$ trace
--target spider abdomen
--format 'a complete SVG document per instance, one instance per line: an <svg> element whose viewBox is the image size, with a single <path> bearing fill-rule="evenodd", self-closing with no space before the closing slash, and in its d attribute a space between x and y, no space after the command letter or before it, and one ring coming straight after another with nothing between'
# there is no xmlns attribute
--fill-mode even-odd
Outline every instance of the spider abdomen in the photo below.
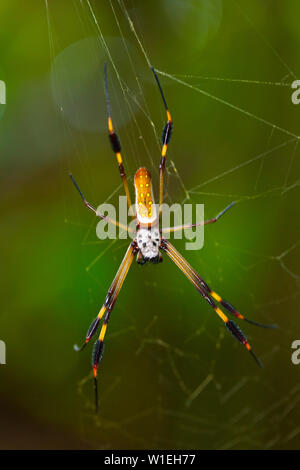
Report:
<svg viewBox="0 0 300 470"><path fill-rule="evenodd" d="M154 224L157 219L156 209L153 194L151 175L149 171L145 168L141 166L136 173L134 178L135 194L135 203L138 222L143 225Z"/></svg>

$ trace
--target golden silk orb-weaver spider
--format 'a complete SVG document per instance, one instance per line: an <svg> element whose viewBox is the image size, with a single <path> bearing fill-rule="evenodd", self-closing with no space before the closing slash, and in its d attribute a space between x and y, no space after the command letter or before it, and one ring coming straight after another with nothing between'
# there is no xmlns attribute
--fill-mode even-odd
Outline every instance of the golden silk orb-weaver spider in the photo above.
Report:
<svg viewBox="0 0 300 470"><path fill-rule="evenodd" d="M164 177L167 149L171 136L173 124L163 91L156 72L152 66L153 73L167 114L167 121L163 129L161 141L162 145L160 165L160 184L158 214L154 201L152 184L150 172L145 167L138 168L134 178L136 218L136 229L134 237L127 250L115 277L109 289L104 302L97 316L90 325L84 342L81 347L73 346L78 351L82 351L96 333L102 319L99 338L95 341L92 357L96 411L98 407L97 371L103 356L104 348L104 340L110 316L135 255L139 264L144 264L148 262L157 263L162 261L162 252L167 254L194 286L200 294L210 305L229 331L251 354L259 366L263 367L261 362L254 353L245 335L239 327L225 315L219 305L225 309L229 314L239 319L264 328L276 328L278 325L266 325L247 319L234 307L213 290L207 284L168 240L164 238L164 234L198 226L214 223L228 210L233 206L234 202L229 205L215 217L200 223L166 228L160 228L160 222L162 209ZM108 117L108 126L109 138L113 151L116 156L120 174L123 182L129 208L132 218L135 219L131 206L131 199L121 153L121 145L118 137L114 130L111 114L107 75L107 67L105 63L104 74L104 84ZM129 228L99 213L84 197L72 174L70 176L86 207L93 211L97 216L106 221L129 231Z"/></svg>

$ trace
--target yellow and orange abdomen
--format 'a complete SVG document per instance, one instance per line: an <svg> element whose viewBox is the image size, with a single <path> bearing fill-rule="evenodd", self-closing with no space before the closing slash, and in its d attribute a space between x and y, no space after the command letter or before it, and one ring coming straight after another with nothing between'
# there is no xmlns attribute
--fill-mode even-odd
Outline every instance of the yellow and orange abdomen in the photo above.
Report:
<svg viewBox="0 0 300 470"><path fill-rule="evenodd" d="M157 217L156 208L153 195L153 191L150 171L143 167L140 167L136 173L134 178L135 194L135 202L136 208L137 218L140 224L152 224L156 221Z"/></svg>

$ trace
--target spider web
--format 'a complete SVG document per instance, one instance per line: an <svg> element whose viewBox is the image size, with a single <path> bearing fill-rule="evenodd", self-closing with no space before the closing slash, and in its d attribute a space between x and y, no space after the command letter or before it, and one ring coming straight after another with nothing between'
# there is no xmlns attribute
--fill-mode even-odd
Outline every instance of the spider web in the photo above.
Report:
<svg viewBox="0 0 300 470"><path fill-rule="evenodd" d="M106 340L106 353L100 369L100 414L94 416L91 375L84 375L89 365L89 353L81 355L78 389L80 415L78 431L89 447L112 449L117 448L175 449L204 448L230 449L247 448L299 448L299 389L296 367L290 362L290 345L297 335L296 309L299 293L299 276L296 263L300 242L294 229L294 215L290 209L297 194L300 180L297 176L299 135L291 127L263 115L246 98L244 107L234 98L235 87L254 97L267 93L271 100L290 99L292 82L297 76L247 14L248 9L231 2L225 10L238 16L242 24L283 73L279 78L277 69L273 79L241 78L187 73L183 59L178 60L175 72L166 66L156 67L176 122L174 136L167 155L166 201L171 203L180 202L205 203L208 216L212 216L234 199L238 205L210 230L205 230L205 247L199 252L183 253L205 280L249 317L267 323L279 322L280 332L271 332L240 325L250 338L265 365L265 371L256 370L240 346L233 341L199 296L167 260L160 266L141 273L133 266L111 317ZM152 46L141 22L139 2L109 1L106 6L93 0L73 1L70 11L77 26L72 59L81 51L83 57L95 64L96 84L100 90L94 101L100 115L75 116L79 97L68 73L70 47L60 44L60 25L55 11L55 2L45 0L49 37L53 93L60 110L67 144L71 149L69 158L62 163L62 176L75 167L83 188L88 188L88 198L92 203L115 202L124 191L118 182L116 163L101 156L108 153L105 112L101 116L103 87L102 66L105 59L109 65L113 115L123 146L124 159L130 184L137 166L147 165L157 181L160 155L160 130L165 118L159 96L154 103L150 96L158 95L148 68L152 61ZM89 312L80 322L77 332L80 337L98 310L129 242L122 240L98 241L95 236L95 220L83 211L75 196L71 199L69 186L63 184L66 221L70 236L82 239L77 262L82 264L83 289ZM185 169L189 164L189 152L201 153L203 160L221 148L211 143L223 124L229 133L224 146L224 158L205 165L203 171L193 174ZM244 148L233 145L231 151L236 150L235 164L226 164L226 154L238 131L245 136ZM232 124L217 122L205 139L206 121L202 106L208 113L207 122L221 111ZM199 145L187 127L192 119L199 119L204 134ZM176 115L176 95L187 101L185 116ZM282 236L277 244L271 242L273 230L282 230ZM97 160L91 152L90 140L100 146ZM117 178L104 178L112 166ZM261 251L256 250L256 239L260 239ZM106 26L106 17L112 26L112 33ZM271 279L264 285L263 273ZM189 145L184 154L182 140ZM246 176L248 185L238 183Z"/></svg>

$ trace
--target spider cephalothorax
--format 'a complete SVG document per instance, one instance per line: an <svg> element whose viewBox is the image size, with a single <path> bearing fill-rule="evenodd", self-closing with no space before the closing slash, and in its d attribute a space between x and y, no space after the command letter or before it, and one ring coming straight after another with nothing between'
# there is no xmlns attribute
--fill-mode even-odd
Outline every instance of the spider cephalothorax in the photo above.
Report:
<svg viewBox="0 0 300 470"><path fill-rule="evenodd" d="M162 261L162 257L159 251L161 241L161 237L159 232L158 227L150 228L138 228L137 233L136 239L139 250L139 255L136 261L140 264L143 264L148 261L155 263Z"/></svg>

